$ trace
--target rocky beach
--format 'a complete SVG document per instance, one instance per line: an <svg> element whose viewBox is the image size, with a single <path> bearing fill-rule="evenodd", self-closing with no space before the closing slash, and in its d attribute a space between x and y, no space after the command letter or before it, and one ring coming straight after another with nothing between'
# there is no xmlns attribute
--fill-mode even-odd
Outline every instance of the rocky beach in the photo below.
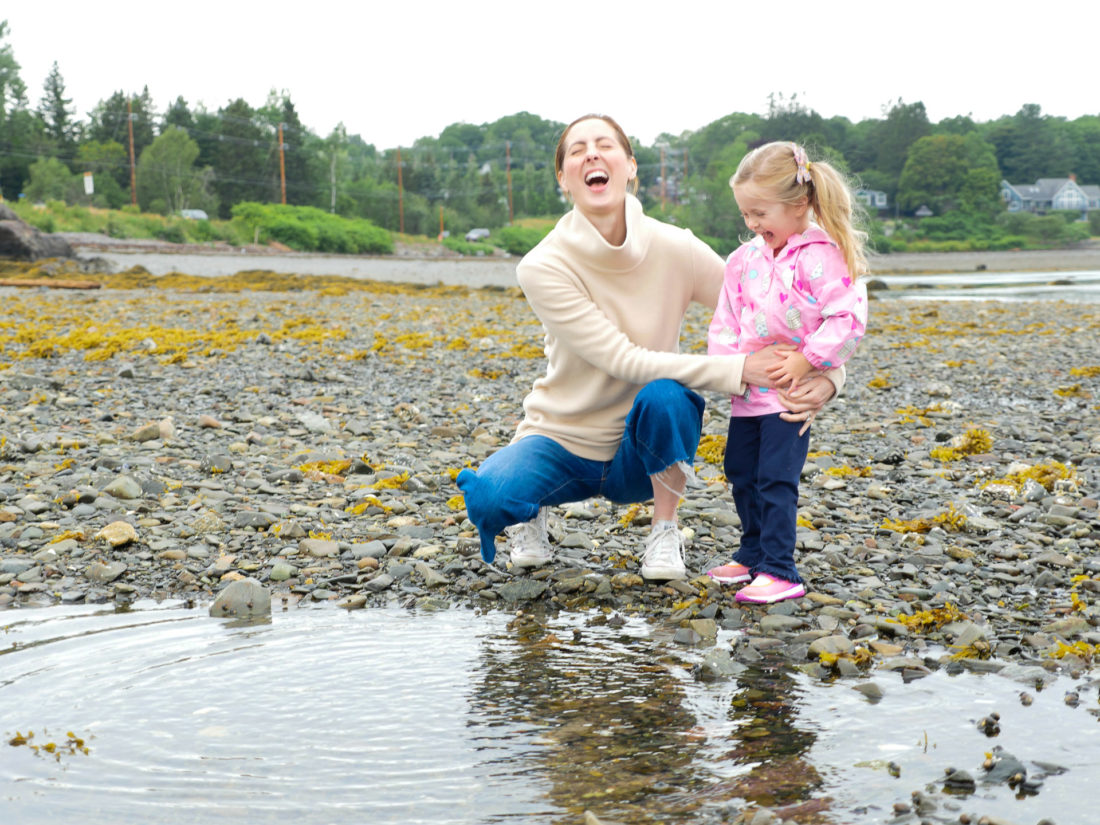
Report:
<svg viewBox="0 0 1100 825"><path fill-rule="evenodd" d="M1100 304L898 301L875 292L868 334L851 366L845 392L816 419L801 492L797 561L811 591L806 598L769 607L744 606L702 573L736 549L740 525L720 469L729 402L709 396L697 474L680 511L690 578L682 582L647 584L638 574L650 508L590 500L555 509L550 520L555 564L531 571L509 570L506 551L486 565L453 478L511 439L527 389L544 368L541 328L516 287L413 285L344 277L252 271L154 277L141 267L113 275L54 261L42 266L5 264L5 277L84 279L99 289L0 288L0 608L174 598L209 604L235 582L248 582L276 605L326 601L351 610L379 606L517 611L517 632L534 629L546 611L587 611L605 622L636 614L670 624L683 645L713 639L719 628L742 630L735 645L709 652L697 678L721 679L739 664L775 660L822 679L848 679L874 702L880 689L866 676L896 670L908 683L938 670L998 672L1035 691L1059 673L1081 680L1081 725L1099 714L1091 668L1100 650ZM701 306L690 314L681 338L686 351L704 351L708 313Z"/></svg>

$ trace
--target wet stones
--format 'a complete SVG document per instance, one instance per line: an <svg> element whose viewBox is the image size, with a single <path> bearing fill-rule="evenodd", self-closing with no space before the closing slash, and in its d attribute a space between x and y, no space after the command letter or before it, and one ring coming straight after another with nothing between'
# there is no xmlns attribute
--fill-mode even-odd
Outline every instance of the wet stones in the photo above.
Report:
<svg viewBox="0 0 1100 825"><path fill-rule="evenodd" d="M90 581L99 584L106 584L114 581L127 570L127 565L120 561L113 561L109 562L95 562L87 567L84 572L85 577Z"/></svg>

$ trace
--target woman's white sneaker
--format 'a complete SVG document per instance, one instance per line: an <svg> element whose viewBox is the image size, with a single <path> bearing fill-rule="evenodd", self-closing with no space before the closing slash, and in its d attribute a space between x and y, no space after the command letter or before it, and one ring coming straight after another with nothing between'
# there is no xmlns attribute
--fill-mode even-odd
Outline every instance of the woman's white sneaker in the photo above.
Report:
<svg viewBox="0 0 1100 825"><path fill-rule="evenodd" d="M552 562L553 551L548 539L547 522L547 508L542 507L535 519L506 528L505 532L510 540L510 558L513 568L524 568L541 566Z"/></svg>
<svg viewBox="0 0 1100 825"><path fill-rule="evenodd" d="M647 540L641 568L641 577L650 580L681 580L686 578L686 569L683 559L683 540L677 525L673 523L654 529Z"/></svg>

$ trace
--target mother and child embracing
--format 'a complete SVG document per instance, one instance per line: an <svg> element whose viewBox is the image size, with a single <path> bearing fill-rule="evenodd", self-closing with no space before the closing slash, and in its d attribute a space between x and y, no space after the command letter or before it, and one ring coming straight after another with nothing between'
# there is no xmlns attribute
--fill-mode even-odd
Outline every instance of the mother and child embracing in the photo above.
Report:
<svg viewBox="0 0 1100 825"><path fill-rule="evenodd" d="M586 114L566 127L557 145L554 162L558 183L574 206L517 266L518 282L545 330L546 371L523 401L524 416L511 443L456 477L471 521L479 531L482 559L493 562L497 535L506 531L513 568L545 566L554 558L547 527L548 507L599 496L621 504L653 501L651 531L646 541L640 573L647 580L669 581L688 577L676 512L689 479L702 431L704 400L696 391L721 392L732 399L724 465L742 528L740 544L728 562L706 572L719 583L743 585L734 596L740 602L767 603L804 596L807 590L794 561L799 478L808 452L810 422L843 385L845 364L864 333L867 319L865 235L854 226L852 193L844 176L826 162L810 160L802 146L788 142L767 143L746 154L729 184L752 238L724 260L690 232L646 216L636 195L638 167L629 138L612 117ZM691 301L713 309L706 355L679 353L681 324Z"/></svg>

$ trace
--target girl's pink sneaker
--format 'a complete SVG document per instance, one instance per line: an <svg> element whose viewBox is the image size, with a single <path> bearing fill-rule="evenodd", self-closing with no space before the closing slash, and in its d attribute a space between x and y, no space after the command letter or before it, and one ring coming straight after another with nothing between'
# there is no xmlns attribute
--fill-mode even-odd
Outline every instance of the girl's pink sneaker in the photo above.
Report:
<svg viewBox="0 0 1100 825"><path fill-rule="evenodd" d="M740 602L767 604L787 599L803 597L806 592L804 585L800 583L794 583L765 574L759 574L753 581L735 594L735 599Z"/></svg>
<svg viewBox="0 0 1100 825"><path fill-rule="evenodd" d="M752 578L750 568L735 562L729 564L720 566L711 569L707 571L707 575L718 583L732 584L746 582Z"/></svg>

